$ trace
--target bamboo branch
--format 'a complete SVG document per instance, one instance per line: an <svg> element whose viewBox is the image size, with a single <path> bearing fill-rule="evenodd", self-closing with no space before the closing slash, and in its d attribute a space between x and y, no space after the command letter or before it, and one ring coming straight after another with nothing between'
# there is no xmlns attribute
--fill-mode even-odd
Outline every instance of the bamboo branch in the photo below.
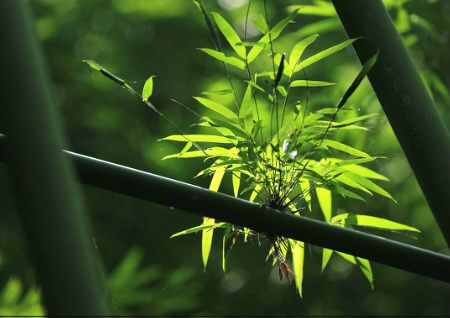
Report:
<svg viewBox="0 0 450 318"><path fill-rule="evenodd" d="M283 236L351 254L421 275L450 283L450 257L423 249L373 235L340 227L308 218L300 217L241 199L215 192L196 186L113 163L71 152L66 151L67 156L71 159L78 172L81 182L86 184L181 210L250 228L260 232L279 236ZM0 137L0 161L4 161L5 137Z"/></svg>

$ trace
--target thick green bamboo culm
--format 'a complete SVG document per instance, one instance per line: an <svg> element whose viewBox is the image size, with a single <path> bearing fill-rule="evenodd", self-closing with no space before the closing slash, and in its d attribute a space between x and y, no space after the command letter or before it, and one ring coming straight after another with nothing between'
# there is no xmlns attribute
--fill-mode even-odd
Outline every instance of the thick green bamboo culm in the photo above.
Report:
<svg viewBox="0 0 450 318"><path fill-rule="evenodd" d="M73 179L73 173L70 163L61 152L63 145L62 129L58 122L55 105L37 41L28 2L23 0L0 0L0 6L1 88L1 100L0 119L10 142L4 150L4 154L9 164L8 168L11 190L15 195L15 201L23 227L34 266L36 276L42 289L43 301L48 315L55 317L73 315L97 316L109 314L108 304L99 263L91 238L87 220L77 183Z"/></svg>
<svg viewBox="0 0 450 318"><path fill-rule="evenodd" d="M430 251L376 236L303 217L299 217L244 200L208 190L200 187L108 162L71 152L66 152L67 156L72 160L82 182L86 184L181 210L251 228L262 233L270 233L284 236L359 256L387 265L450 283L450 257ZM5 137L0 137L0 161L4 161Z"/></svg>
<svg viewBox="0 0 450 318"><path fill-rule="evenodd" d="M368 77L389 121L419 183L447 243L450 247L450 139L448 131L438 113L431 98L426 89L392 21L380 0L332 0L335 8L349 37L353 38L362 37L363 39L354 43L354 48L362 64L378 49L380 53L377 63L368 75Z"/></svg>

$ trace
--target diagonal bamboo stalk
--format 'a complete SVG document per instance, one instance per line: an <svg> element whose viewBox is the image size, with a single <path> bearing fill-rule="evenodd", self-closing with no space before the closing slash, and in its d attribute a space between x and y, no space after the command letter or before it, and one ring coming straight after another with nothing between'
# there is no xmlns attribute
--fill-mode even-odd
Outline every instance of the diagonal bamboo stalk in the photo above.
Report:
<svg viewBox="0 0 450 318"><path fill-rule="evenodd" d="M54 103L51 97L49 81L46 75L27 1L11 0L1 0L0 5L0 29L1 65L0 80L2 84L1 107L0 119L10 141L3 153L10 164L8 170L19 213L38 280L42 288L43 299L47 314L51 316L85 315L90 316L107 315L109 311L101 275L100 267L90 239L87 218L77 185L73 180L73 173L69 162L62 154L60 150L63 144L62 129L59 125Z"/></svg>
<svg viewBox="0 0 450 318"><path fill-rule="evenodd" d="M71 152L66 151L66 155L71 159L78 172L81 182L89 185L178 209L184 211L247 227L261 232L284 236L369 259L373 261L450 283L450 257L423 249L373 235L332 225L322 222L281 212L261 205L212 191L196 186L113 163ZM0 137L0 161L5 161L5 137Z"/></svg>
<svg viewBox="0 0 450 318"><path fill-rule="evenodd" d="M376 49L380 51L377 63L368 75L368 77L417 179L448 245L450 247L450 166L449 162L450 154L450 139L449 134L432 101L389 16L380 0L332 0L334 6L349 37L352 38L363 37L364 39L353 44L356 52L363 65Z"/></svg>

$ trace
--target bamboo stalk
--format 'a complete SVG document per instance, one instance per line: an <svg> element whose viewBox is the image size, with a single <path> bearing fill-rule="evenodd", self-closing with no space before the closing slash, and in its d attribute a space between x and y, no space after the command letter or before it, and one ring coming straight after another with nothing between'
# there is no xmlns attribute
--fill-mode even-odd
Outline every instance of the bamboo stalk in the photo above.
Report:
<svg viewBox="0 0 450 318"><path fill-rule="evenodd" d="M49 80L46 75L27 1L11 0L1 0L0 5L0 18L1 76L2 89L1 102L2 106L0 119L9 139L3 153L9 164L8 169L12 190L19 213L38 280L41 286L46 313L51 316L82 315L94 316L107 315L109 311L100 270L100 266L89 235L88 222L77 185L73 180L73 172L69 162L62 154L61 149L63 144L62 129L58 121L55 105L51 97Z"/></svg>
<svg viewBox="0 0 450 318"><path fill-rule="evenodd" d="M450 139L449 134L433 103L392 21L380 0L332 0L334 6L349 37L352 38L363 37L362 40L354 42L354 49L363 65L377 48L380 53L377 63L368 75L368 77L417 179L447 243L450 247L450 166L449 162L450 154Z"/></svg>
<svg viewBox="0 0 450 318"><path fill-rule="evenodd" d="M284 236L369 259L380 263L446 282L450 284L450 257L427 250L369 234L332 225L327 223L282 212L247 201L212 191L196 186L131 168L75 153L66 151L67 156L72 160L82 182L86 184L181 210L250 228L260 232ZM0 161L4 160L5 137L0 137Z"/></svg>

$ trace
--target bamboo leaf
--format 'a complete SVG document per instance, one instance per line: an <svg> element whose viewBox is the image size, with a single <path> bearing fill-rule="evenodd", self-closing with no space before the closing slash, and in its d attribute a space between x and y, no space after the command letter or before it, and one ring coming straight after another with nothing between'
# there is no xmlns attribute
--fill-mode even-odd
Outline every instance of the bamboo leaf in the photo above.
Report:
<svg viewBox="0 0 450 318"><path fill-rule="evenodd" d="M213 229L209 230L202 230L202 258L204 266L204 270L206 267L210 253L212 243L213 235ZM219 188L225 173L225 167L220 168L222 169L217 169L214 174L211 181L209 189L213 191L217 192ZM215 219L204 217L203 225L210 225L215 223Z"/></svg>
<svg viewBox="0 0 450 318"><path fill-rule="evenodd" d="M320 207L324 216L326 222L328 222L331 220L332 210L332 196L331 191L325 188L317 187L316 188L316 192L318 199Z"/></svg>
<svg viewBox="0 0 450 318"><path fill-rule="evenodd" d="M219 13L213 12L211 14L219 29L229 43L233 49L241 58L245 59L246 57L246 51L244 46L240 45L241 41L241 40L236 32L233 28Z"/></svg>
<svg viewBox="0 0 450 318"><path fill-rule="evenodd" d="M249 132L251 132L253 127L253 106L252 108L253 101L252 90L252 86L253 85L249 84L248 85L241 103L239 114L239 118L243 120L245 129Z"/></svg>
<svg viewBox="0 0 450 318"><path fill-rule="evenodd" d="M238 197L240 184L241 172L234 172L232 175L232 177L233 193L235 197Z"/></svg>
<svg viewBox="0 0 450 318"><path fill-rule="evenodd" d="M148 78L144 85L142 92L142 96L143 100L148 101L151 96L152 96L153 90L153 77L155 76L150 76L152 77Z"/></svg>
<svg viewBox="0 0 450 318"><path fill-rule="evenodd" d="M174 141L183 142L189 141L194 142L207 142L214 143L231 144L234 142L229 138L225 137L216 135L212 135L192 134L188 134L186 135L171 135L161 139L160 140Z"/></svg>
<svg viewBox="0 0 450 318"><path fill-rule="evenodd" d="M200 48L199 50L220 61L225 63L236 67L242 70L246 70L246 66L245 62L235 57L231 57L227 56L223 53L222 52L211 49L205 48Z"/></svg>
<svg viewBox="0 0 450 318"><path fill-rule="evenodd" d="M356 225L364 227L370 227L389 230L408 231L421 233L419 229L400 223L396 222L386 219L378 217L367 215L348 213L343 213L345 214L340 214L332 218L332 223L341 225L345 227L352 227Z"/></svg>
<svg viewBox="0 0 450 318"><path fill-rule="evenodd" d="M327 265L332 255L333 252L334 251L326 248L323 248L322 255L322 266L321 271L323 272Z"/></svg>
<svg viewBox="0 0 450 318"><path fill-rule="evenodd" d="M342 50L353 43L356 39L350 39L324 50L320 52L315 54L299 63L297 65L294 69L294 72L297 72L333 54Z"/></svg>
<svg viewBox="0 0 450 318"><path fill-rule="evenodd" d="M170 236L170 238L174 238L180 236L189 234L198 233L199 231L212 229L213 228L217 228L224 227L226 223L217 223L215 224L206 224L208 225L203 224L178 232Z"/></svg>
<svg viewBox="0 0 450 318"><path fill-rule="evenodd" d="M337 109L338 109L342 108L354 92L359 86L364 78L370 71L377 61L379 53L377 50L377 53L367 60L367 61L363 66L363 67L355 79L345 93L338 104Z"/></svg>
<svg viewBox="0 0 450 318"><path fill-rule="evenodd" d="M354 156L361 157L365 157L369 158L370 156L366 153L362 151L334 140L324 139L322 144L329 147L345 152Z"/></svg>
<svg viewBox="0 0 450 318"><path fill-rule="evenodd" d="M296 80L292 82L290 86L293 87L319 87L330 86L335 85L335 83L322 81L306 80Z"/></svg>
<svg viewBox="0 0 450 318"><path fill-rule="evenodd" d="M300 60L303 53L305 49L317 39L319 35L318 34L314 34L298 42L294 47L290 54L289 61L289 65L291 66L292 70L293 71Z"/></svg>
<svg viewBox="0 0 450 318"><path fill-rule="evenodd" d="M238 119L238 116L232 111L226 107L218 103L202 97L193 97L204 106L217 113L226 118L236 120Z"/></svg>
<svg viewBox="0 0 450 318"><path fill-rule="evenodd" d="M303 272L304 266L304 242L298 241L294 241L291 243L291 247L293 245L292 253L293 265L294 274L295 280L295 284L301 298L302 296L302 287L304 271Z"/></svg>
<svg viewBox="0 0 450 318"><path fill-rule="evenodd" d="M350 173L351 177L357 182L368 189L378 194L388 198L396 202L396 200L385 190L373 182L366 178L359 175Z"/></svg>
<svg viewBox="0 0 450 318"><path fill-rule="evenodd" d="M260 32L264 34L269 30L267 23L265 19L262 15L258 14L257 14L252 17L252 21L253 23Z"/></svg>
<svg viewBox="0 0 450 318"><path fill-rule="evenodd" d="M380 174L366 167L355 164L348 164L339 169L339 171L348 171L356 174L370 179L374 179L386 181L389 181L389 179L383 175Z"/></svg>
<svg viewBox="0 0 450 318"><path fill-rule="evenodd" d="M247 56L248 63L251 63L259 54L263 49L265 45L270 43L270 40L274 41L281 33L292 20L298 13L298 10L295 10L295 11L275 25L275 26L258 41L258 43L263 44L264 44L264 46L258 45L259 46L254 46L250 51Z"/></svg>

